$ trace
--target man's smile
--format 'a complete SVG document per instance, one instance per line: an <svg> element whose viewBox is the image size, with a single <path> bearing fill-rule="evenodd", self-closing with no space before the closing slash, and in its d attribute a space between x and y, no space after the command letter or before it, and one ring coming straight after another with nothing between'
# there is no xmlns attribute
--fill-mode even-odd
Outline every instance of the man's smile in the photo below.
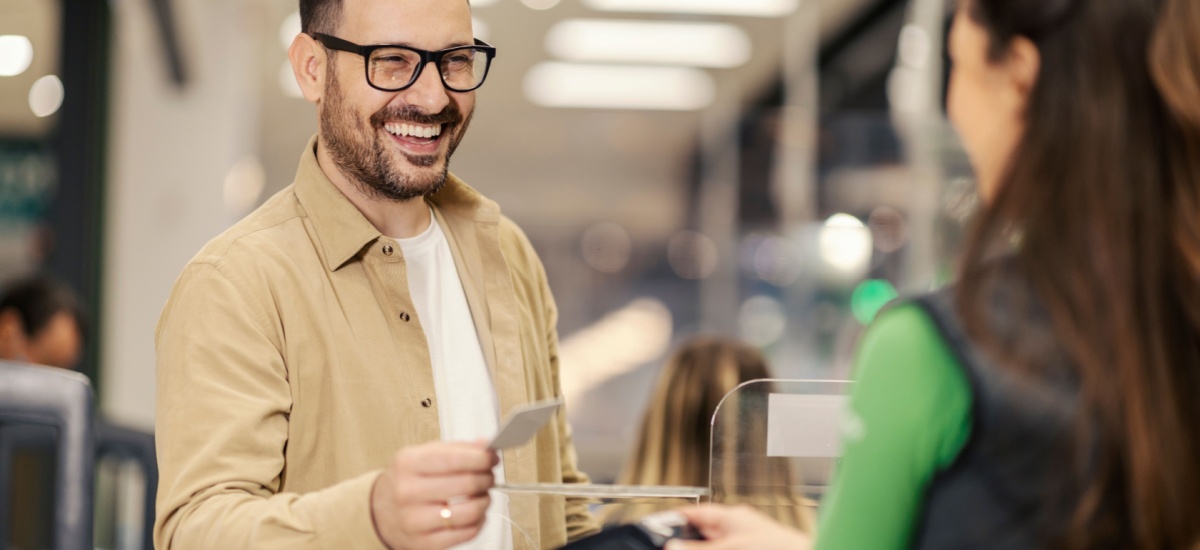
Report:
<svg viewBox="0 0 1200 550"><path fill-rule="evenodd" d="M440 148L442 135L446 124L418 124L410 122L391 122L383 125L383 129L389 134L396 143L409 152L415 154L429 154L437 152Z"/></svg>

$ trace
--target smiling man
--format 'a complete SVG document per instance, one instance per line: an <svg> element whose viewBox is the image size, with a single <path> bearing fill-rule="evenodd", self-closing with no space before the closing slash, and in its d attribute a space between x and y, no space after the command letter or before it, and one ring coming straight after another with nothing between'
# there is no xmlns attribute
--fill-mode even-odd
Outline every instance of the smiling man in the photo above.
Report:
<svg viewBox="0 0 1200 550"><path fill-rule="evenodd" d="M156 335L158 379L157 430L160 472L155 538L156 548L527 548L552 548L594 530L584 502L508 502L501 493L488 493L494 483L587 482L577 468L569 427L562 412L529 444L498 454L485 448L502 414L521 404L559 396L555 306L540 262L524 235L494 204L448 172L449 160L466 132L496 49L474 38L467 0L300 0L302 29L288 53L304 97L316 104L320 130L303 151L294 183L209 244L185 267L164 310Z"/></svg>

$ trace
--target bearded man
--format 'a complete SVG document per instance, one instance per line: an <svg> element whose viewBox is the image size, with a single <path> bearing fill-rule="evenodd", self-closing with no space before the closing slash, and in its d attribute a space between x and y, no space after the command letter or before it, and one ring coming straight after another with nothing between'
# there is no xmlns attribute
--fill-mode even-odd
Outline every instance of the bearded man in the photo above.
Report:
<svg viewBox="0 0 1200 550"><path fill-rule="evenodd" d="M304 97L318 106L319 130L303 151L294 183L203 248L179 276L156 331L158 389L157 434L160 471L154 546L161 549L302 548L552 548L595 530L583 502L512 501L488 490L496 483L584 483L563 412L530 443L498 455L483 442L497 431L498 417L518 405L559 396L555 307L540 260L521 231L490 201L448 172L449 159L465 134L496 49L474 38L468 0L300 0L302 28L288 54Z"/></svg>

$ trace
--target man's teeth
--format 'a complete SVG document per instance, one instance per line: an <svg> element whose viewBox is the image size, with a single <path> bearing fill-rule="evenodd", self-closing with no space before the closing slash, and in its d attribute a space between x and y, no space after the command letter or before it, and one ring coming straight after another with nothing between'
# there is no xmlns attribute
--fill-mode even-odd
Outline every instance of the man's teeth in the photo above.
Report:
<svg viewBox="0 0 1200 550"><path fill-rule="evenodd" d="M397 136L406 136L422 138L434 138L441 134L441 125L421 125L405 123L389 123L385 125L385 130L390 133Z"/></svg>

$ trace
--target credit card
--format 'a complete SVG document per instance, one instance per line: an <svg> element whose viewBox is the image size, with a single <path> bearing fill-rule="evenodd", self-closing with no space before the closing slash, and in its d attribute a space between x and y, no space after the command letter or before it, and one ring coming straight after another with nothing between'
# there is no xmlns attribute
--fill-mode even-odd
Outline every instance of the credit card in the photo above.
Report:
<svg viewBox="0 0 1200 550"><path fill-rule="evenodd" d="M501 450L518 446L527 442L556 414L557 410L563 403L562 398L557 398L533 403L517 407L510 412L501 428L488 447L493 450Z"/></svg>

